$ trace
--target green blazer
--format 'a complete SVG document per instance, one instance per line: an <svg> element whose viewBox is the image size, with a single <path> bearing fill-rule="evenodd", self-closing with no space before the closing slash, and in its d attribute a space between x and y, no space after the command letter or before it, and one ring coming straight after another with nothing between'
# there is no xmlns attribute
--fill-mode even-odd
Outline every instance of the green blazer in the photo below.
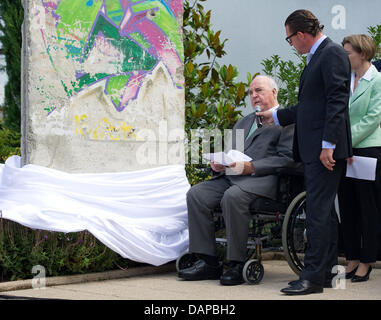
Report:
<svg viewBox="0 0 381 320"><path fill-rule="evenodd" d="M351 125L352 139L352 144L353 148L363 148L381 146L381 130L380 126L381 120L381 75L373 65L371 67L371 75L369 80L362 78L359 83L349 102L349 112Z"/></svg>

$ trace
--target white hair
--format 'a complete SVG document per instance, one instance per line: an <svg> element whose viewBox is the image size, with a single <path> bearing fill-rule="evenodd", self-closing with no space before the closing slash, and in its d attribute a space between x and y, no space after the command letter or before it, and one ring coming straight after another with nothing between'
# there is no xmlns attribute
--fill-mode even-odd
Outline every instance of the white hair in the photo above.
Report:
<svg viewBox="0 0 381 320"><path fill-rule="evenodd" d="M273 77L266 75L259 75L255 78L261 78L259 77L266 78L268 80L269 86L271 90L276 89L277 93L279 91L278 86L276 82Z"/></svg>

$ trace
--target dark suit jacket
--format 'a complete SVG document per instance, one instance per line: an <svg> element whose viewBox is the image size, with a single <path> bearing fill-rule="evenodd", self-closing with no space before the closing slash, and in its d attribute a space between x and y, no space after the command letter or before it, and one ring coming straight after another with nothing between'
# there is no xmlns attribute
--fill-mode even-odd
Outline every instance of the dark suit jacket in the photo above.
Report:
<svg viewBox="0 0 381 320"><path fill-rule="evenodd" d="M374 61L373 63L379 72L381 72L381 59Z"/></svg>
<svg viewBox="0 0 381 320"><path fill-rule="evenodd" d="M315 161L319 161L323 140L337 145L334 154L334 159L344 159L352 155L350 124L348 112L348 104L350 92L350 82L351 68L347 54L342 47L326 38L320 45L301 75L299 89L298 104L287 109L278 110L277 114L279 121L282 126L296 123L293 148L295 160L307 163Z"/></svg>
<svg viewBox="0 0 381 320"><path fill-rule="evenodd" d="M281 127L273 125L266 125L255 130L251 137L246 141L241 139L246 139L255 117L253 113L237 121L232 131L232 139L231 143L232 149L240 150L253 159L252 161L255 171L255 175L230 175L228 169L226 176L233 184L238 185L243 191L254 193L258 195L274 199L276 198L276 188L278 177L274 174L278 168L289 168L295 166L292 156L292 139L294 131L294 126ZM243 146L244 150L237 145L237 141L245 141ZM216 176L226 175L223 173Z"/></svg>

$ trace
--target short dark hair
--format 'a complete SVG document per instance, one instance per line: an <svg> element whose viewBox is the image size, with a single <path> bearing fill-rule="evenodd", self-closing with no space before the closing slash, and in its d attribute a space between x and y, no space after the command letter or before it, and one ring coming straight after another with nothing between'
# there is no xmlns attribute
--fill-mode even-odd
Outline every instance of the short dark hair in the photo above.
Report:
<svg viewBox="0 0 381 320"><path fill-rule="evenodd" d="M301 32L310 34L315 37L318 33L322 31L325 25L321 25L319 21L313 13L309 11L304 9L300 9L295 11L289 15L285 22L285 26L288 26L291 33L297 32Z"/></svg>

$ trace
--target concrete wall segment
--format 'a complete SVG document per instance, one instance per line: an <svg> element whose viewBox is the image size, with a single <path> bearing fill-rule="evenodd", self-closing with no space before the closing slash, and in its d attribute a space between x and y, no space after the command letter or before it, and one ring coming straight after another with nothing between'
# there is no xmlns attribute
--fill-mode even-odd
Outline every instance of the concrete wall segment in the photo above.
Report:
<svg viewBox="0 0 381 320"><path fill-rule="evenodd" d="M176 146L180 151L184 144L182 135L169 133L184 131L184 93L181 1L175 0L136 1L102 0L56 0L52 1L34 0L24 0L25 16L23 31L22 146L23 164L31 163L65 171L79 173L94 172L113 172L137 170L160 165L184 163L183 156L170 158L162 152ZM156 151L156 160L136 159L148 145Z"/></svg>

